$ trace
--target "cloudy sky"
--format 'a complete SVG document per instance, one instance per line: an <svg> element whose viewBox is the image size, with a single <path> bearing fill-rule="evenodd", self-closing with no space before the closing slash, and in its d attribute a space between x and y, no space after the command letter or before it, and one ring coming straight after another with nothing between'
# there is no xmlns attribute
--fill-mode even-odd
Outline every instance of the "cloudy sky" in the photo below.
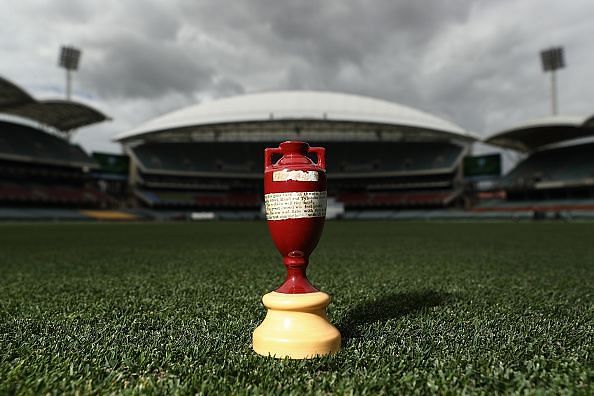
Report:
<svg viewBox="0 0 594 396"><path fill-rule="evenodd" d="M0 15L0 75L15 82L42 99L61 96L64 90L64 72L56 66L60 44L72 44L84 50L80 69L75 78L74 97L96 106L115 120L78 131L76 138L87 150L119 151L119 146L110 141L113 135L166 112L201 101L249 92L279 89L320 89L362 94L394 101L437 114L483 136L521 121L549 114L549 79L541 72L538 50L555 45L565 46L568 68L559 73L561 113L581 115L594 113L594 1L590 0L407 0L244 1L200 0L92 0L18 0L4 3Z"/></svg>

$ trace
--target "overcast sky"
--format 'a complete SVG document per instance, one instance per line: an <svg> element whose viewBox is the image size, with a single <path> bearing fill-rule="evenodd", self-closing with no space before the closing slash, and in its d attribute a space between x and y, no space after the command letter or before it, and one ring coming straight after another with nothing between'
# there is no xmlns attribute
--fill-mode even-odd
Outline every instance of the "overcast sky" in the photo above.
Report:
<svg viewBox="0 0 594 396"><path fill-rule="evenodd" d="M483 136L527 119L549 114L549 79L541 71L538 50L555 45L565 46L568 68L559 73L561 113L581 115L594 114L594 0L433 0L288 1L150 0L19 0L4 3L0 15L0 74L42 98L60 97L64 91L64 72L56 66L60 44L73 44L83 50L80 70L75 77L74 98L93 104L115 120L80 130L75 138L88 150L119 151L119 145L110 142L113 135L166 112L209 99L256 91L282 89L319 89L361 94L390 100L439 115Z"/></svg>

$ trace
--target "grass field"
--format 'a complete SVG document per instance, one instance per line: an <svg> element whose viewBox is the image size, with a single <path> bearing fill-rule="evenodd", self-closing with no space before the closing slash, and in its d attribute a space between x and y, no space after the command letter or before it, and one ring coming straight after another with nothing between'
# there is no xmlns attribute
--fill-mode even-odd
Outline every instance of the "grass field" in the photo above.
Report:
<svg viewBox="0 0 594 396"><path fill-rule="evenodd" d="M0 393L121 393L323 393L485 393L532 392L594 394L594 224L333 222L327 224L322 240L313 256L309 272L312 283L333 295L329 316L343 334L343 350L335 356L307 361L276 360L257 356L251 350L251 333L266 314L259 298L280 284L284 270L263 223L224 223L188 224L90 224L0 225Z"/></svg>

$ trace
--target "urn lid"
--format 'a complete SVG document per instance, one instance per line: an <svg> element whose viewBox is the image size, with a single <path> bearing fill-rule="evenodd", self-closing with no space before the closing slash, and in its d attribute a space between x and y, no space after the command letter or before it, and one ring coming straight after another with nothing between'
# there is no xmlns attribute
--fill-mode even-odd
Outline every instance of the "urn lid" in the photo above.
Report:
<svg viewBox="0 0 594 396"><path fill-rule="evenodd" d="M283 154L297 154L306 155L310 147L308 143L300 141L286 141L279 144L279 146Z"/></svg>

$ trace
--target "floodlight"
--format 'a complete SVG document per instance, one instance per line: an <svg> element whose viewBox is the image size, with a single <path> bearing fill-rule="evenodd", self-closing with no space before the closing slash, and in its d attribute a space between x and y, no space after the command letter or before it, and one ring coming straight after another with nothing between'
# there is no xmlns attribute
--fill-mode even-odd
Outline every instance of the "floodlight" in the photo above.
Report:
<svg viewBox="0 0 594 396"><path fill-rule="evenodd" d="M557 97L557 90L556 71L565 67L565 63L563 47L554 47L540 51L540 54L543 71L551 73L551 110L553 115L557 114L558 110Z"/></svg>
<svg viewBox="0 0 594 396"><path fill-rule="evenodd" d="M555 47L545 50L541 51L541 58L543 70L545 72L557 70L565 67L563 48L561 47Z"/></svg>
<svg viewBox="0 0 594 396"><path fill-rule="evenodd" d="M72 46L62 46L60 51L59 62L59 66L66 70L66 96L67 100L70 100L71 94L71 72L78 70L79 63L81 56L81 50L78 49Z"/></svg>
<svg viewBox="0 0 594 396"><path fill-rule="evenodd" d="M68 70L77 70L81 54L80 50L74 47L70 46L62 46L61 49L59 61L59 66L60 66Z"/></svg>

